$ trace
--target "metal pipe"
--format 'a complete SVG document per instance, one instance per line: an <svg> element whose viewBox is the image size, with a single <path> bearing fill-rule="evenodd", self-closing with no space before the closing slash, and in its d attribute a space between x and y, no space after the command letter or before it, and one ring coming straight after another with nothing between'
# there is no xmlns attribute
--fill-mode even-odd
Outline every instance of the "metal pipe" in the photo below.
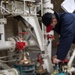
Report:
<svg viewBox="0 0 75 75"><path fill-rule="evenodd" d="M27 30L30 32L30 33L32 37L36 42L39 47L38 42L36 36L34 35L30 29Z"/></svg>
<svg viewBox="0 0 75 75"><path fill-rule="evenodd" d="M1 41L0 44L0 50L5 50L14 48L12 47L15 46L15 43L14 43L10 41Z"/></svg>
<svg viewBox="0 0 75 75"><path fill-rule="evenodd" d="M27 42L27 46L37 46L37 42L33 40L28 40Z"/></svg>
<svg viewBox="0 0 75 75"><path fill-rule="evenodd" d="M0 41L4 41L5 39L5 35L4 28L4 24L0 24L0 33L1 37Z"/></svg>
<svg viewBox="0 0 75 75"><path fill-rule="evenodd" d="M68 63L68 67L71 68L72 67L72 63L74 59L75 55L75 49Z"/></svg>
<svg viewBox="0 0 75 75"><path fill-rule="evenodd" d="M1 11L2 15L3 14L2 9L8 13L9 14L11 13L3 7L1 6L0 5Z"/></svg>
<svg viewBox="0 0 75 75"><path fill-rule="evenodd" d="M14 49L15 49L16 45L16 42L12 41L1 41L0 44L0 50L4 50L11 49L9 50ZM36 46L37 45L36 41L32 40L27 40L29 41L22 41L25 42L27 47L32 46Z"/></svg>
<svg viewBox="0 0 75 75"><path fill-rule="evenodd" d="M37 53L37 51L41 52L40 49L36 48L27 48L26 51L36 51Z"/></svg>
<svg viewBox="0 0 75 75"><path fill-rule="evenodd" d="M19 75L19 73L15 68L11 68L11 69L2 70L0 71L0 75Z"/></svg>
<svg viewBox="0 0 75 75"><path fill-rule="evenodd" d="M5 18L1 18L0 21L0 33L1 37L0 41L5 41L5 36L4 25L5 23L6 25L7 21Z"/></svg>
<svg viewBox="0 0 75 75"><path fill-rule="evenodd" d="M24 15L25 13L25 0L24 1Z"/></svg>
<svg viewBox="0 0 75 75"><path fill-rule="evenodd" d="M2 9L1 7L2 7L4 1L1 1L1 6L0 5L1 11L2 15L3 14Z"/></svg>
<svg viewBox="0 0 75 75"><path fill-rule="evenodd" d="M49 12L54 13L54 11L50 9L53 9L53 3L52 5L51 0L43 0L44 2L43 6L44 4L43 8L44 6L44 13Z"/></svg>
<svg viewBox="0 0 75 75"><path fill-rule="evenodd" d="M53 70L53 68L51 60L51 56L52 44L52 40L50 38L50 44L47 46L45 45L47 41L47 38L43 40L44 49L45 51L45 55L49 55L48 56L45 60L44 58L44 64L45 62L44 68L47 68L47 70L50 74ZM43 3L42 7L43 5L42 11L43 9L43 14L48 12L52 13L54 12L50 9L53 9L53 3L52 5L51 0L44 0L42 1ZM46 30L46 28L42 26L43 31L42 32L44 36L44 33L45 35L44 30Z"/></svg>

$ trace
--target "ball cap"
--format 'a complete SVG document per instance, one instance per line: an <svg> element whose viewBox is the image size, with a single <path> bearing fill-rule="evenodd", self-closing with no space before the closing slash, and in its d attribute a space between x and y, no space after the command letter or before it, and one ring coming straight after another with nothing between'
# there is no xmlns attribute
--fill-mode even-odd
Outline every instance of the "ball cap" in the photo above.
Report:
<svg viewBox="0 0 75 75"><path fill-rule="evenodd" d="M42 20L43 24L47 27L51 24L52 20L52 13L47 13L49 12L45 13L42 17Z"/></svg>

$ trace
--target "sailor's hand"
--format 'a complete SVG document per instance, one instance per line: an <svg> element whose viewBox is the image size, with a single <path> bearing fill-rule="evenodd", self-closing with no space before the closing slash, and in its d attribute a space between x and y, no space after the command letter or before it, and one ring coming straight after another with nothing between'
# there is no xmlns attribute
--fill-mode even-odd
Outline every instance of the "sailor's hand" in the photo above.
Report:
<svg viewBox="0 0 75 75"><path fill-rule="evenodd" d="M52 62L55 64L57 64L62 61L56 58L58 57L56 55L52 57Z"/></svg>

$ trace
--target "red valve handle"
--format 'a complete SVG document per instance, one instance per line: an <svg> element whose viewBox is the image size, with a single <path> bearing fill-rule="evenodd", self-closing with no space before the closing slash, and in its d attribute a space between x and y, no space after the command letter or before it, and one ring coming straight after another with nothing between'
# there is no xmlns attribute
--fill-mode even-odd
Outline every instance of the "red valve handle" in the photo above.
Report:
<svg viewBox="0 0 75 75"><path fill-rule="evenodd" d="M20 32L17 34L28 34L28 32Z"/></svg>
<svg viewBox="0 0 75 75"><path fill-rule="evenodd" d="M69 60L66 59L61 62L63 63L68 63Z"/></svg>
<svg viewBox="0 0 75 75"><path fill-rule="evenodd" d="M55 39L53 35L49 35L48 33L47 38L47 39L52 38L54 41Z"/></svg>
<svg viewBox="0 0 75 75"><path fill-rule="evenodd" d="M25 46L26 48L26 43L24 42L16 42L16 48L19 50L24 50Z"/></svg>

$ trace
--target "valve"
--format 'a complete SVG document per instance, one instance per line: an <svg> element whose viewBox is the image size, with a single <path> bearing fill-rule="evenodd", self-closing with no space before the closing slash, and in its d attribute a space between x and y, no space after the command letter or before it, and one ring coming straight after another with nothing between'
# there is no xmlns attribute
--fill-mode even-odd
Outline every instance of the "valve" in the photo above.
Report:
<svg viewBox="0 0 75 75"><path fill-rule="evenodd" d="M19 50L24 50L25 46L26 48L26 43L24 42L17 42L16 44L16 48Z"/></svg>
<svg viewBox="0 0 75 75"><path fill-rule="evenodd" d="M23 42L23 40L21 36L20 37L20 41L18 42L16 42L16 48L19 50L24 50L24 49L26 46L26 42ZM21 35L22 34L29 34L26 32L21 32L17 33Z"/></svg>
<svg viewBox="0 0 75 75"><path fill-rule="evenodd" d="M18 33L20 36L20 40L22 41L23 40L22 35L27 34L29 33L27 32L20 32Z"/></svg>
<svg viewBox="0 0 75 75"><path fill-rule="evenodd" d="M62 61L63 64L67 64L69 60L66 59Z"/></svg>
<svg viewBox="0 0 75 75"><path fill-rule="evenodd" d="M44 63L43 59L40 53L37 55L37 66L43 65Z"/></svg>
<svg viewBox="0 0 75 75"><path fill-rule="evenodd" d="M48 33L47 38L48 39L56 40L55 39L53 35L49 35Z"/></svg>

